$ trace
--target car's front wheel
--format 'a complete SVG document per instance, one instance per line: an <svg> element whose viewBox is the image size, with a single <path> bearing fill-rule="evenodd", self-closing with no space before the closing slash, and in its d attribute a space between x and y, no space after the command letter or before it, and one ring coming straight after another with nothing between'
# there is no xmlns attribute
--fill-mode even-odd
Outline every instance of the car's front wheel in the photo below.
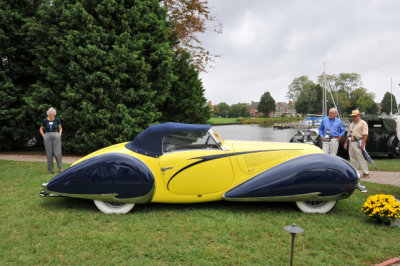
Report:
<svg viewBox="0 0 400 266"><path fill-rule="evenodd" d="M338 201L296 201L296 204L299 209L303 212L308 213L327 213L332 210L335 206L337 202Z"/></svg>
<svg viewBox="0 0 400 266"><path fill-rule="evenodd" d="M120 203L104 201L94 200L94 203L98 209L104 213L109 214L123 214L127 213L133 208L135 204L133 203Z"/></svg>

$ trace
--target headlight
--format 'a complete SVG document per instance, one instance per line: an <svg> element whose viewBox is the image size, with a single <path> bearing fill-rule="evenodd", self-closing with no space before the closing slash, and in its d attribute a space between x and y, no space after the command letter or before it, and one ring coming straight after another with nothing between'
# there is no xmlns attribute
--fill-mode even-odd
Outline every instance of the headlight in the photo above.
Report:
<svg viewBox="0 0 400 266"><path fill-rule="evenodd" d="M310 137L311 141L316 142L318 138L318 133L316 131L312 130L310 133Z"/></svg>
<svg viewBox="0 0 400 266"><path fill-rule="evenodd" d="M299 141L303 141L304 137L304 133L299 130L295 135L295 138Z"/></svg>

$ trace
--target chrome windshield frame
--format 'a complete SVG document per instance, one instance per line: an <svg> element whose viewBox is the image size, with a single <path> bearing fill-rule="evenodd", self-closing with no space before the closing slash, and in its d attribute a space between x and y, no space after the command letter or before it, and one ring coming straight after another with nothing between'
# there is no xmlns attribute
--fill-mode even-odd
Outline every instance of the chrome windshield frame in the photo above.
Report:
<svg viewBox="0 0 400 266"><path fill-rule="evenodd" d="M211 127L208 131L209 134L221 149L221 150L226 151L230 150L226 148L223 145L223 140L220 138L219 133L218 133Z"/></svg>

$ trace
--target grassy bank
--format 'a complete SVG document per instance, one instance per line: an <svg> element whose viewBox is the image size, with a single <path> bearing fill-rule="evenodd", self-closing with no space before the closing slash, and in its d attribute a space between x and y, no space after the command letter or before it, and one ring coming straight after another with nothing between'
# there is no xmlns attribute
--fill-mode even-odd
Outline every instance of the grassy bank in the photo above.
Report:
<svg viewBox="0 0 400 266"><path fill-rule="evenodd" d="M73 264L100 265L121 264L125 265L140 264L232 265L243 264L280 265L289 263L291 235L284 231L282 227L295 223L304 229L304 232L296 237L295 257L294 261L296 265L361 265L377 263L387 259L399 256L398 250L400 234L400 228L391 228L369 222L360 210L361 205L366 201L366 196L356 191L350 198L340 201L331 213L324 215L312 215L299 212L292 203L241 203L223 202L181 205L167 204L153 204L139 205L129 214L120 216L103 214L97 210L91 201L66 198L39 198L40 184L49 180L51 176L47 174L45 163L0 161L0 203L0 264ZM400 187L363 182L372 194L380 193L391 194L400 199Z"/></svg>
<svg viewBox="0 0 400 266"><path fill-rule="evenodd" d="M287 123L300 121L304 119L305 118L289 117L265 118L263 117L255 118L248 117L250 118L211 118L208 122L208 123L213 124L229 124L233 123L244 124L259 124L263 126L273 126L274 123Z"/></svg>

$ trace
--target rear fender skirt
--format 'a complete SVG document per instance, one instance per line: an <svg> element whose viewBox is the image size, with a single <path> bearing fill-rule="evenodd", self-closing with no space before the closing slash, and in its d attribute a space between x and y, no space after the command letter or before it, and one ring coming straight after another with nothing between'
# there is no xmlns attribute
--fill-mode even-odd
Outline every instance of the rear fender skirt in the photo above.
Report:
<svg viewBox="0 0 400 266"><path fill-rule="evenodd" d="M155 188L155 179L150 169L140 160L132 156L121 153L107 153L90 158L79 163L69 168L55 177L48 183L43 186L45 192L62 196L120 202L144 203L150 201L153 195Z"/></svg>
<svg viewBox="0 0 400 266"><path fill-rule="evenodd" d="M319 153L306 155L292 159L263 172L247 181L226 192L223 198L229 201L294 201L303 200L307 201L316 200L335 200L349 197L353 192L358 182L358 178L357 171L346 161L339 157L331 155Z"/></svg>

